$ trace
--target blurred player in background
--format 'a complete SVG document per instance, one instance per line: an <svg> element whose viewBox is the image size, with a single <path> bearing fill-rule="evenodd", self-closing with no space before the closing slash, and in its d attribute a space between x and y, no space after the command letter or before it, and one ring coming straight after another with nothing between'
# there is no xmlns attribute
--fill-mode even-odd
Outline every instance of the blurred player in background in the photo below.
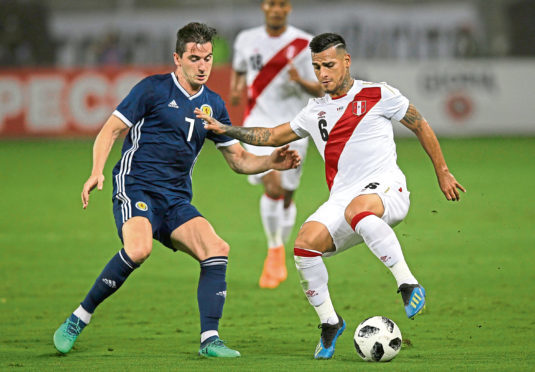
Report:
<svg viewBox="0 0 535 372"><path fill-rule="evenodd" d="M231 77L231 103L235 105L239 103L244 87L247 86L248 101L243 125L247 127L286 122L295 116L310 96L323 96L321 85L316 81L311 65L310 55L306 49L311 38L309 34L287 24L287 18L292 8L289 0L263 0L261 5L265 16L265 25L243 31L238 35L234 45L233 69ZM296 216L296 206L292 200L294 192L299 185L302 167L284 172L270 171L248 177L252 184L262 183L265 191L260 200L260 213L267 239L268 252L259 282L261 288L276 288L287 276L284 245L292 231ZM303 161L306 155L308 139L304 139L291 143L290 148L298 151ZM245 145L247 150L258 155L267 155L274 149Z"/></svg>
<svg viewBox="0 0 535 372"><path fill-rule="evenodd" d="M336 340L346 327L345 321L337 314L330 299L327 270L322 258L334 255L362 242L389 268L395 278L408 317L413 319L425 306L425 291L410 271L397 238L392 228L404 219L409 209L409 193L404 175L398 166L391 119L397 120L414 132L433 163L440 188L448 200L459 200L459 190L465 191L449 170L434 132L415 107L396 89L384 83L372 83L353 79L350 74L351 56L347 53L344 39L340 35L328 33L317 36L310 42L315 73L327 94L321 98L311 99L308 104L293 120L272 128L241 128L224 126L197 110L197 116L208 121L206 127L219 134L227 135L254 145L278 146L310 136L324 159L327 184L330 190L330 197L301 227L294 246L294 257L305 295L318 314L321 324L321 336L314 355L316 359L331 359L334 353ZM360 271L357 263L354 272Z"/></svg>
<svg viewBox="0 0 535 372"><path fill-rule="evenodd" d="M195 162L206 138L214 142L234 171L247 174L265 171L272 168L281 170L299 166L299 158L296 152L283 147L276 150L268 156L257 156L246 152L236 140L204 130L202 120L196 119L193 111L195 107L230 126L228 115L223 99L204 86L210 75L212 64L212 40L216 30L200 23L190 23L178 31L174 61L177 68L172 73L147 77L135 86L110 117L96 138L93 150L93 167L91 175L83 186L82 197L83 207L87 208L90 192L96 187L101 191L104 181L103 170L112 145L121 133L130 131L123 144L122 154L113 171L113 208L118 234L125 246L108 263L81 304L59 328L54 335L54 345L62 354L69 351L80 333L89 322L97 306L120 287L131 273L150 256L153 238L175 251L180 249L200 262L200 275L197 294L201 327L201 345L198 354L211 357L239 357L240 353L227 347L219 338L218 328L226 296L226 275L229 247L215 232L211 225L191 203L192 193L191 176ZM180 306L180 294L176 293L178 306Z"/></svg>

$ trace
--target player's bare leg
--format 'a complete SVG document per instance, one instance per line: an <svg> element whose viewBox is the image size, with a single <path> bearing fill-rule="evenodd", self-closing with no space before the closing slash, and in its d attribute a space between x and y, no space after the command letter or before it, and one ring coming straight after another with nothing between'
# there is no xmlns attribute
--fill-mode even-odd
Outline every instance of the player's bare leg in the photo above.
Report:
<svg viewBox="0 0 535 372"><path fill-rule="evenodd" d="M62 325L57 330L54 335L54 344L57 350L63 353L69 352L72 348L77 338L85 327L90 321L93 313L98 305L118 290L128 277L141 263L147 259L151 252L152 248L152 228L149 220L143 217L136 216L130 219L123 224L122 229L124 248L120 251L110 260L96 280L93 286L85 298L80 305Z"/></svg>
<svg viewBox="0 0 535 372"><path fill-rule="evenodd" d="M201 334L199 354L206 357L239 357L240 353L227 347L219 337L218 328L226 296L227 287L225 278L229 251L229 245L217 235L210 223L204 217L195 217L172 231L171 238L174 247L191 255L199 261L201 270L197 294L201 323Z"/></svg>
<svg viewBox="0 0 535 372"><path fill-rule="evenodd" d="M346 327L346 323L335 311L331 300L328 288L328 273L322 258L323 253L336 250L331 235L324 225L315 221L309 221L302 226L295 241L294 254L295 263L299 273L301 285L309 302L314 308L317 313L320 320L321 336L314 354L314 359L329 359L333 357L337 339L342 333Z"/></svg>
<svg viewBox="0 0 535 372"><path fill-rule="evenodd" d="M361 236L366 244L379 260L381 260L391 271L397 282L398 292L401 292L407 316L411 319L422 310L425 305L425 290L419 284L409 269L404 257L400 244L393 230L385 221L381 219L384 213L384 207L381 198L376 194L368 194L358 196L351 201L347 207L345 213L345 218L357 234Z"/></svg>
<svg viewBox="0 0 535 372"><path fill-rule="evenodd" d="M261 178L265 192L260 201L260 212L268 246L268 250L263 269L259 282L260 288L275 288L283 281L287 279L287 271L285 263L285 253L282 227L284 196L284 191L281 187L280 172L276 171L271 171Z"/></svg>

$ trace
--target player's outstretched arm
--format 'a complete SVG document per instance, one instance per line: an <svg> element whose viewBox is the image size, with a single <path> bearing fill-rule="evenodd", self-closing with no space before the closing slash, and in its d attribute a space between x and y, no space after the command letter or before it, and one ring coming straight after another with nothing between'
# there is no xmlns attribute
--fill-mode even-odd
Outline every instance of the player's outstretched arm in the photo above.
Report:
<svg viewBox="0 0 535 372"><path fill-rule="evenodd" d="M411 103L405 116L400 122L412 131L416 136L432 161L439 184L439 185L447 200L456 201L460 200L460 195L459 190L466 192L465 188L460 184L450 172L446 163L438 141L434 132L425 119Z"/></svg>
<svg viewBox="0 0 535 372"><path fill-rule="evenodd" d="M297 168L301 164L301 159L298 153L294 150L290 150L288 145L275 149L270 156L257 156L248 152L239 144L237 143L226 147L219 147L228 164L235 172L243 174L254 174L263 172L270 169L283 170L294 168Z"/></svg>
<svg viewBox="0 0 535 372"><path fill-rule="evenodd" d="M204 120L205 124L205 129L210 130L218 134L223 134L249 144L260 146L271 146L276 147L284 145L301 138L291 129L291 127L289 123L282 124L273 128L253 127L248 128L231 126L222 124L218 121L210 116L202 112L200 109L196 108L195 111L196 117Z"/></svg>
<svg viewBox="0 0 535 372"><path fill-rule="evenodd" d="M103 170L110 151L117 137L123 132L128 129L128 126L121 121L117 116L111 115L97 136L94 143L93 150L93 165L91 175L84 184L81 195L82 203L84 209L87 208L89 201L89 194L96 186L98 190L102 190L105 178L103 174Z"/></svg>

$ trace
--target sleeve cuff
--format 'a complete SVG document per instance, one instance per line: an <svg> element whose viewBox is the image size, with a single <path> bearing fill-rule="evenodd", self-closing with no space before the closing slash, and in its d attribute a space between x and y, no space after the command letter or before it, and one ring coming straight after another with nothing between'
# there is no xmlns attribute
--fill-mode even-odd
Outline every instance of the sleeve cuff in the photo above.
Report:
<svg viewBox="0 0 535 372"><path fill-rule="evenodd" d="M113 115L117 117L122 121L129 127L131 128L133 125L124 115L117 110L116 109L113 113Z"/></svg>
<svg viewBox="0 0 535 372"><path fill-rule="evenodd" d="M239 141L235 139L231 140L226 142L218 143L215 144L216 148L225 147L231 146L232 145L236 143L239 143Z"/></svg>
<svg viewBox="0 0 535 372"><path fill-rule="evenodd" d="M401 121L405 116L407 112L409 105L409 100L405 98L403 105L392 118L398 121Z"/></svg>

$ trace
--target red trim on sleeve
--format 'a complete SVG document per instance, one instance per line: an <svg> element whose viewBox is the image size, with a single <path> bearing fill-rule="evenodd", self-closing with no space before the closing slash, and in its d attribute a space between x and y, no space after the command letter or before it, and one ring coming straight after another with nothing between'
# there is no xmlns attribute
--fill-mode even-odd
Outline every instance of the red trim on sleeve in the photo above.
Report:
<svg viewBox="0 0 535 372"><path fill-rule="evenodd" d="M322 254L321 252L305 249L303 249L295 247L294 250L294 254L295 256L306 257L313 257L322 256Z"/></svg>
<svg viewBox="0 0 535 372"><path fill-rule="evenodd" d="M329 136L324 151L326 179L330 191L336 175L338 171L338 164L340 156L350 138L358 125L362 120L371 110L381 98L381 87L372 87L370 88L364 88L359 91L348 105L344 113L330 131Z"/></svg>
<svg viewBox="0 0 535 372"><path fill-rule="evenodd" d="M364 211L354 216L352 220L351 221L351 226L354 231L356 226L363 218L364 218L370 215L374 215L374 213L368 211Z"/></svg>
<svg viewBox="0 0 535 372"><path fill-rule="evenodd" d="M308 40L300 38L296 38L276 53L262 68L249 88L248 95L249 97L244 116L244 122L256 104L256 101L258 97L269 84L290 61L292 59L308 46Z"/></svg>

